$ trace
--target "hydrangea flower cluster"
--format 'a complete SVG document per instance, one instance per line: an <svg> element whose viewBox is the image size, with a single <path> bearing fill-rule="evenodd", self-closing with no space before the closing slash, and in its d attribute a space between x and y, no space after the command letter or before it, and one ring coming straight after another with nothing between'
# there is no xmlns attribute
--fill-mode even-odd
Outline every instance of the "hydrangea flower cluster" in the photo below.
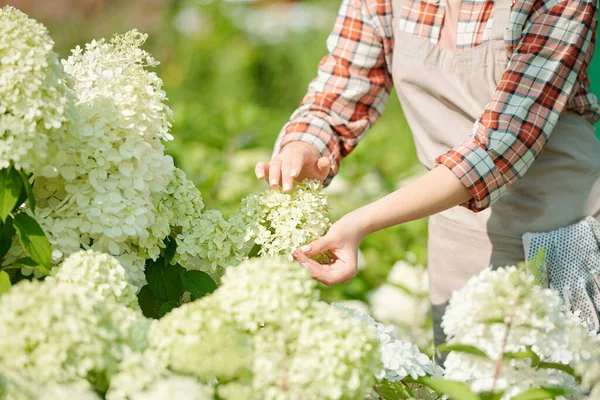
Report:
<svg viewBox="0 0 600 400"><path fill-rule="evenodd" d="M28 371L40 384L67 383L86 378L98 391L106 390L110 379L124 355L142 348L146 345L148 322L140 313L119 304L110 297L103 298L83 286L60 282L22 281L0 297L0 337L11 339L0 341L0 366L12 371Z"/></svg>
<svg viewBox="0 0 600 400"><path fill-rule="evenodd" d="M96 252L92 250L88 250L71 254L62 264L60 267L55 267L51 272L52 277L47 280L53 280L81 285L85 287L89 290L97 294L103 299L109 298L125 306L138 310L139 305L136 293L141 289L129 281L125 270L115 258L107 254Z"/></svg>
<svg viewBox="0 0 600 400"><path fill-rule="evenodd" d="M49 383L44 385L37 382L33 379L22 372L16 373L11 371L0 369L0 398L10 400L47 400L66 399L89 400L101 400L88 381L82 379L66 384Z"/></svg>
<svg viewBox="0 0 600 400"><path fill-rule="evenodd" d="M374 382L376 372L381 370L375 328L319 301L315 285L308 271L298 264L279 257L250 259L224 273L222 286L211 295L173 310L152 327L149 335L150 351L156 352L164 365L174 372L193 376L204 382L216 380L223 383L216 388L220 398L231 400L240 398L285 399L317 398L324 399L360 398Z"/></svg>
<svg viewBox="0 0 600 400"><path fill-rule="evenodd" d="M0 9L0 90L0 169L7 168L12 163L17 168L30 172L46 158L49 137L67 121L71 104L65 82L65 76L59 63L57 54L53 50L54 43L45 27L13 7L7 6Z"/></svg>
<svg viewBox="0 0 600 400"><path fill-rule="evenodd" d="M402 380L409 376L413 379L418 379L419 376L426 376L441 377L443 374L443 369L435 364L429 357L422 353L417 346L411 343L397 338L396 331L394 327L382 324L360 310L334 302L333 306L341 310L348 315L375 327L379 341L379 346L383 368L376 376L378 380L387 380L393 382Z"/></svg>
<svg viewBox="0 0 600 400"><path fill-rule="evenodd" d="M179 400L213 400L213 391L210 387L203 385L194 378L175 374L165 369L152 352L134 353L121 362L118 373L113 377L108 391L105 396L107 400L161 400L169 398L175 398Z"/></svg>
<svg viewBox="0 0 600 400"><path fill-rule="evenodd" d="M487 269L469 280L465 287L453 295L442 322L449 344L461 343L474 346L486 353L489 359L465 353L451 352L446 359L446 378L469 382L474 391L506 390L503 399L508 399L530 388L555 385L570 389L579 394L581 389L573 377L561 370L533 368L529 359L504 358L500 375L495 377L496 366L503 353L525 351L529 348L542 360L566 365L579 363L586 351L588 333L582 323L575 324L565 313L563 303L558 293L550 289L546 289L537 284L534 276L515 266L495 270Z"/></svg>
<svg viewBox="0 0 600 400"><path fill-rule="evenodd" d="M204 381L215 379L231 380L247 374L251 368L252 352L250 337L240 329L221 306L215 296L209 296L193 302L185 304L173 310L157 322L151 329L149 335L150 349L155 352L164 365L177 373L190 374Z"/></svg>
<svg viewBox="0 0 600 400"><path fill-rule="evenodd" d="M310 271L305 268L300 268L295 264L281 257L275 257L271 259L252 258L233 268L227 269L222 279L222 285L218 291L219 301L223 309L227 311L238 324L250 332L255 332L267 325L274 325L278 327L288 326L301 319L303 314L318 300L319 296L315 282L311 277Z"/></svg>
<svg viewBox="0 0 600 400"><path fill-rule="evenodd" d="M39 204L38 218L55 248L66 254L79 250L82 245L117 256L135 282L143 282L143 259L157 255L163 240L170 232L168 221L160 216L152 200L156 194L161 193L173 177L173 159L165 155L162 140L171 139L169 132L171 111L164 103L166 96L160 78L144 68L157 64L148 53L139 48L147 37L134 30L109 40L92 41L83 49L77 47L63 64L65 71L72 80L76 114L63 134L55 136L49 146L49 159L36 170L36 183L34 188Z"/></svg>
<svg viewBox="0 0 600 400"><path fill-rule="evenodd" d="M324 235L329 227L327 198L320 182L316 181L305 181L301 183L296 183L291 193L283 193L280 188L269 189L259 194L251 195L243 199L240 213L243 217L243 224L245 228L245 241L252 241L260 247L259 255L285 255L291 257L291 253L297 248L313 241Z"/></svg>
<svg viewBox="0 0 600 400"><path fill-rule="evenodd" d="M161 79L147 68L158 64L148 53L140 48L147 36L134 30L109 40L92 41L83 48L77 47L62 65L72 82L72 90L75 101L75 112L65 129L54 135L48 145L50 158L36 169L35 195L38 203L38 219L56 250L66 256L83 248L109 253L118 258L134 284L141 287L145 281L144 260L159 257L167 235L174 237L178 245L176 261L189 268L199 268L219 274L223 267L239 263L247 254L243 239L245 233L239 217L232 223L226 221L218 211L203 211L204 204L200 193L183 171L174 167L172 158L164 153L163 141L172 139L169 129L172 111L165 104L166 97Z"/></svg>
<svg viewBox="0 0 600 400"><path fill-rule="evenodd" d="M400 260L395 263L390 271L386 282L373 291L369 299L372 316L383 323L396 327L399 336L408 339L422 348L430 346L433 340L432 331L428 323L429 321L428 314L430 307L427 271L424 267L411 265L408 261Z"/></svg>
<svg viewBox="0 0 600 400"><path fill-rule="evenodd" d="M258 393L265 393L267 399L325 399L362 398L375 382L374 374L381 368L378 353L378 341L373 327L353 318L323 302L317 302L291 327L283 326L277 333L267 328L258 334L261 338L256 349L256 358L253 388Z"/></svg>

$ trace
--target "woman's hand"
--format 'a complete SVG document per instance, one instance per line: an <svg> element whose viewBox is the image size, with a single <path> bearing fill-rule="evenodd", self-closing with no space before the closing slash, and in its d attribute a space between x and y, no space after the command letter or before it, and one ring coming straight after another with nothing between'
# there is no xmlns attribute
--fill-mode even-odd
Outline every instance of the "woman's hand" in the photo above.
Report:
<svg viewBox="0 0 600 400"><path fill-rule="evenodd" d="M340 283L346 283L351 279L356 276L357 270L358 248L365 235L361 225L361 221L355 212L346 215L332 225L326 235L319 239L294 251L294 258L310 270L314 278L328 286ZM329 264L320 264L307 256L320 254L328 250L333 257Z"/></svg>
<svg viewBox="0 0 600 400"><path fill-rule="evenodd" d="M317 148L309 143L298 141L287 143L275 157L268 163L261 162L256 165L255 169L255 173L258 179L268 179L270 186L277 187L281 183L284 191L290 191L292 188L293 180L316 179L322 182L326 178L329 173L330 167L330 160L326 157L322 157Z"/></svg>

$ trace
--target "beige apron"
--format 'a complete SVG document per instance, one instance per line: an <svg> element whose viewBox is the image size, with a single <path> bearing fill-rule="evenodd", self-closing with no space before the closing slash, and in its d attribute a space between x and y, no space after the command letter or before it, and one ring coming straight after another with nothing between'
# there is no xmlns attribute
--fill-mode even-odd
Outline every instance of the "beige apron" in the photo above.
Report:
<svg viewBox="0 0 600 400"><path fill-rule="evenodd" d="M521 237L525 232L545 232L573 223L586 216L593 216L600 220L600 141L596 138L594 126L582 116L566 111L560 118L545 147L522 179L513 184L490 208L476 214L460 205L429 218L428 264L431 300L433 308L435 343L439 344L445 340L440 324L445 307L453 292L462 287L468 279L490 265L496 266L513 265L525 259ZM434 168L437 156L460 144L470 136L473 125L485 108L508 65L508 60L504 45L504 33L508 26L510 14L511 0L497 0L493 13L492 32L488 42L459 54L447 49L440 48L427 39L404 32L399 28L402 0L393 0L393 22L394 44L392 66L393 81L403 110L413 134L419 160L428 169Z"/></svg>

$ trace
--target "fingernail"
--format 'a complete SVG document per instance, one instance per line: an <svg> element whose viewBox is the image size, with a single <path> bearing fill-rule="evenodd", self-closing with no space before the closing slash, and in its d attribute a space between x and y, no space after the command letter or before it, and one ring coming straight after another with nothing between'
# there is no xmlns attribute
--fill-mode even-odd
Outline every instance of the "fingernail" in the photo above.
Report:
<svg viewBox="0 0 600 400"><path fill-rule="evenodd" d="M300 250L304 252L307 252L311 250L312 248L312 246L310 245L305 245L301 247L300 246Z"/></svg>
<svg viewBox="0 0 600 400"><path fill-rule="evenodd" d="M264 177L264 174L262 173L258 173L257 176L260 180L261 179Z"/></svg>
<svg viewBox="0 0 600 400"><path fill-rule="evenodd" d="M271 181L271 185L277 185L277 183L278 183L276 179L272 179Z"/></svg>
<svg viewBox="0 0 600 400"><path fill-rule="evenodd" d="M283 187L284 189L284 191L288 191L291 190L291 185L289 183L285 183Z"/></svg>
<svg viewBox="0 0 600 400"><path fill-rule="evenodd" d="M290 173L291 176L293 177L297 176L297 171L296 169L292 169Z"/></svg>

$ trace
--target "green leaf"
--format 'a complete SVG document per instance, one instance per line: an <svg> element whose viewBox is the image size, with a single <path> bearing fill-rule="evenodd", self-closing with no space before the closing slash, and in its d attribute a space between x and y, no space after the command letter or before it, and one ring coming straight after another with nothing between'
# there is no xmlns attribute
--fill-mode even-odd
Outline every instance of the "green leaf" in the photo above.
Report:
<svg viewBox="0 0 600 400"><path fill-rule="evenodd" d="M33 194L32 187L29 181L29 176L22 170L20 170L20 175L23 182L23 185L26 191L28 201L33 214L35 214L36 202Z"/></svg>
<svg viewBox="0 0 600 400"><path fill-rule="evenodd" d="M16 231L13 224L13 219L9 217L3 225L0 221L0 258L5 256L9 250L12 244L12 239Z"/></svg>
<svg viewBox="0 0 600 400"><path fill-rule="evenodd" d="M526 360L526 359L531 361L531 366L535 368L539 365L541 361L539 357L531 348L532 347L527 347L527 349L522 351L514 352L506 352L502 355L504 359L517 359Z"/></svg>
<svg viewBox="0 0 600 400"><path fill-rule="evenodd" d="M174 257L175 256L177 244L175 239L169 236L167 236L164 240L165 248L163 252L166 265L167 264L169 264Z"/></svg>
<svg viewBox="0 0 600 400"><path fill-rule="evenodd" d="M467 384L461 382L443 379L429 377L425 376L418 379L418 381L438 393L447 394L452 400L480 400L479 396L473 392Z"/></svg>
<svg viewBox="0 0 600 400"><path fill-rule="evenodd" d="M441 352L449 352L453 351L457 352L470 354L488 359L490 358L485 352L474 346L465 344L448 344L444 343L437 347L437 350Z"/></svg>
<svg viewBox="0 0 600 400"><path fill-rule="evenodd" d="M14 224L19 234L19 237L22 245L27 254L40 265L49 268L51 261L51 246L42 229L34 218L25 213L18 213L14 219Z"/></svg>
<svg viewBox="0 0 600 400"><path fill-rule="evenodd" d="M501 400L504 394L504 391L496 392L485 391L478 394L481 400Z"/></svg>
<svg viewBox="0 0 600 400"><path fill-rule="evenodd" d="M537 366L538 369L553 369L560 370L572 376L579 382L581 381L581 378L575 371L571 366L563 364L550 362L540 362Z"/></svg>
<svg viewBox="0 0 600 400"><path fill-rule="evenodd" d="M13 210L16 205L23 188L23 183L18 171L11 167L0 170L0 220L5 222L7 217Z"/></svg>
<svg viewBox="0 0 600 400"><path fill-rule="evenodd" d="M34 260L28 257L18 259L13 263L4 268L7 269L17 269L26 268L41 270L44 274L48 275L50 271L46 266L41 265Z"/></svg>
<svg viewBox="0 0 600 400"><path fill-rule="evenodd" d="M160 315L161 307L161 302L155 297L150 288L149 285L144 285L138 294L138 299L143 315L148 318L152 318L156 319L160 318L161 314Z"/></svg>
<svg viewBox="0 0 600 400"><path fill-rule="evenodd" d="M165 259L161 257L154 261L149 259L146 266L146 275L149 286L155 296L163 303L170 301L178 301L184 291L181 276L182 267L177 264L176 265L172 265L165 263Z"/></svg>
<svg viewBox="0 0 600 400"><path fill-rule="evenodd" d="M261 246L257 244L255 244L251 249L248 255L249 258L257 257L261 249Z"/></svg>
<svg viewBox="0 0 600 400"><path fill-rule="evenodd" d="M528 390L518 395L514 396L511 400L538 400L555 399L556 397L568 394L570 391L564 388L560 387L543 387L541 388L536 388Z"/></svg>
<svg viewBox="0 0 600 400"><path fill-rule="evenodd" d="M184 273L182 277L183 285L185 289L191 293L191 297L192 301L211 293L217 289L217 285L213 279L209 275L204 272L196 270L191 270Z"/></svg>
<svg viewBox="0 0 600 400"><path fill-rule="evenodd" d="M9 291L11 287L11 283L9 275L4 271L0 271L0 295L1 295Z"/></svg>
<svg viewBox="0 0 600 400"><path fill-rule="evenodd" d="M173 309L178 307L178 302L174 301L169 301L165 303L163 303L160 307L160 316L162 319L162 317Z"/></svg>
<svg viewBox="0 0 600 400"><path fill-rule="evenodd" d="M385 400L403 400L410 399L411 395L409 391L407 386L400 381L396 382L392 382L385 380L377 384L377 391L382 395Z"/></svg>

